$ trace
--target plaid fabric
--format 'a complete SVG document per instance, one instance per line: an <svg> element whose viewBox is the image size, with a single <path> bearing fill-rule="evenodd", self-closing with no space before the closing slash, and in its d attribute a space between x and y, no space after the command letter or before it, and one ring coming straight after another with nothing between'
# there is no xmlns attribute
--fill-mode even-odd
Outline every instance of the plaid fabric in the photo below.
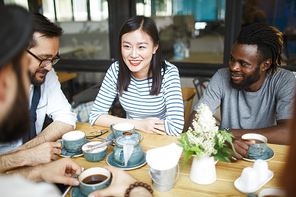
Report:
<svg viewBox="0 0 296 197"><path fill-rule="evenodd" d="M90 101L88 102L79 104L77 107L73 108L72 109L73 112L77 114L77 121L80 122L88 123L89 121L89 116L92 106L94 102L95 101Z"/></svg>

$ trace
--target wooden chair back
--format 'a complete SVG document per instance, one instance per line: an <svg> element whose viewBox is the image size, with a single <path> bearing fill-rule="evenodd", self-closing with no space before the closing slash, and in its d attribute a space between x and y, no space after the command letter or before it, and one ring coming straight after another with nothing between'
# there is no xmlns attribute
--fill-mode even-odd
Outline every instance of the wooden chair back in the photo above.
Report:
<svg viewBox="0 0 296 197"><path fill-rule="evenodd" d="M196 94L196 89L191 87L183 87L182 89L181 87L183 102L187 102L186 103L184 111L184 126L183 131L184 133L187 126L187 122L189 118L191 112L192 102L193 104L193 99Z"/></svg>

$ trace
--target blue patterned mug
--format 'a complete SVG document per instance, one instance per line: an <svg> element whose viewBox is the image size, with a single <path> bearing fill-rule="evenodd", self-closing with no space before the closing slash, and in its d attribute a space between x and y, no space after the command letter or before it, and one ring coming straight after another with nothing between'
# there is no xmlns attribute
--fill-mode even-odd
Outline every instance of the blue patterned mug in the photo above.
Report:
<svg viewBox="0 0 296 197"><path fill-rule="evenodd" d="M80 184L79 185L80 190L83 195L87 196L94 191L99 190L101 190L108 187L110 185L111 179L111 174L107 169L99 167L95 167L85 170L80 174L78 179Z"/></svg>
<svg viewBox="0 0 296 197"><path fill-rule="evenodd" d="M82 149L84 157L89 161L93 162L97 162L103 160L106 155L107 150L107 146L103 146L103 147L96 148L90 151L85 151L85 147L89 145L96 145L101 143L103 142L97 141L91 141L93 142L89 142L82 146Z"/></svg>
<svg viewBox="0 0 296 197"><path fill-rule="evenodd" d="M84 132L82 131L70 131L66 133L62 136L62 144L65 149L69 152L73 152L72 153L76 152L81 151L81 147L86 143L86 136Z"/></svg>
<svg viewBox="0 0 296 197"><path fill-rule="evenodd" d="M135 128L133 124L129 123L119 123L117 124L112 124L110 125L110 129L113 133L113 135L115 139L123 135L130 135L135 133Z"/></svg>
<svg viewBox="0 0 296 197"><path fill-rule="evenodd" d="M253 157L258 156L260 156L264 154L267 148L267 138L264 136L260 134L252 133L246 133L248 134L244 134L241 138L244 140L254 140L255 142L255 144L249 146L248 153L249 151L249 156Z"/></svg>
<svg viewBox="0 0 296 197"><path fill-rule="evenodd" d="M132 147L132 155L131 153L129 160L128 158L127 166L131 167L132 166L139 164L140 162L143 158L143 152L142 147L140 144L140 139L135 135L128 135L124 136L121 136L115 139L115 145L113 150L113 154L114 160L115 162L122 166L125 166L124 150L128 150L123 148L126 146L127 147Z"/></svg>

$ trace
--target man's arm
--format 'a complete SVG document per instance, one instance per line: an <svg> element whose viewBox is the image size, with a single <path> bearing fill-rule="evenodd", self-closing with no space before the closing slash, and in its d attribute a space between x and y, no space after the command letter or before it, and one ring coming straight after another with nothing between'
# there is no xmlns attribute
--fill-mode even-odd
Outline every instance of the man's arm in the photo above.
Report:
<svg viewBox="0 0 296 197"><path fill-rule="evenodd" d="M248 151L249 145L251 145L255 142L247 142L241 139L241 136L246 133L256 133L264 135L268 139L268 143L283 144L288 144L290 135L289 132L288 124L289 120L285 119L286 120L279 120L277 121L277 125L269 127L258 129L231 129L230 127L231 135L232 133L235 137L233 140L234 147L236 151L237 155L236 156L237 159L241 159L246 156L248 156ZM190 116L188 121L187 128L192 127L192 123L197 113L194 109Z"/></svg>
<svg viewBox="0 0 296 197"><path fill-rule="evenodd" d="M35 166L37 165L51 162L53 160L57 160L59 155L61 154L61 150L62 146L61 143L57 142L47 142L38 146L28 149L20 151L15 151L7 153L0 155L0 173L6 172L6 171L20 167L27 166Z"/></svg>
<svg viewBox="0 0 296 197"><path fill-rule="evenodd" d="M57 161L42 165L41 165L34 167L30 167L16 171L12 173L7 174L7 176L13 175L14 174L18 174L30 180L35 182L40 181L45 181L51 183L60 183L62 184L75 186L79 185L77 178L73 178L73 175L77 174L81 174L81 168L79 165L69 158L64 158Z"/></svg>
<svg viewBox="0 0 296 197"><path fill-rule="evenodd" d="M16 150L23 150L37 146L45 142L51 142L55 141L61 137L66 132L74 130L74 127L71 125L64 123L60 121L54 121L49 125L39 134L33 139L24 144Z"/></svg>
<svg viewBox="0 0 296 197"><path fill-rule="evenodd" d="M289 120L287 119L283 120L279 120L277 121L277 125L265 128L257 129L232 129L230 128L231 133L236 137L238 137L240 138L243 134L248 133L257 133L263 135L268 139L268 143L281 144L288 144L289 142L289 137L290 137L288 125Z"/></svg>
<svg viewBox="0 0 296 197"><path fill-rule="evenodd" d="M190 126L192 129L193 125L192 127L193 120L194 120L197 113L197 111L193 110L191 114L190 115L189 119L186 126L187 126L186 130L184 131L187 131Z"/></svg>
<svg viewBox="0 0 296 197"><path fill-rule="evenodd" d="M248 154L249 145L251 145L255 143L254 141L245 141L241 139L241 136L246 133L257 133L263 135L268 139L268 143L281 144L288 144L290 135L289 132L288 125L289 119L284 119L286 120L281 120L277 121L277 125L269 127L258 129L232 129L230 128L231 133L235 136L235 139L233 139L234 148L235 148L237 155L232 160L234 161L237 159L241 159L244 157L248 156L249 152Z"/></svg>

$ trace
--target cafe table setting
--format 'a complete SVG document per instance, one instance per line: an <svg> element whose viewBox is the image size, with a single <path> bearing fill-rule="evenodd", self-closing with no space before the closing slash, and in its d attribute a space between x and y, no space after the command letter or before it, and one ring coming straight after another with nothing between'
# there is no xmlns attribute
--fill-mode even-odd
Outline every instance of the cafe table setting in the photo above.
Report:
<svg viewBox="0 0 296 197"><path fill-rule="evenodd" d="M179 141L180 137L170 136L166 136L151 134L139 131L135 131L134 133L139 141L135 141L136 146L140 146L140 149L133 145L133 150L136 149L142 157L133 165L125 167L124 162L121 158L122 165L115 166L126 170L139 181L146 183L152 186L154 196L159 196L163 197L170 196L240 196L248 196L248 194L238 190L235 185L235 181L243 176L242 172L243 172L245 168L254 168L254 164L257 159L251 160L247 159L236 162L229 162L215 161L216 178L213 183L207 184L199 184L191 180L190 175L194 156L189 157L186 163L182 166L184 158L184 153L177 162L178 164L174 169L173 174L172 187L167 191L158 191L164 188L163 187L157 188L157 184L153 183L151 176L153 174L146 160L146 155L149 151L153 152L153 149L169 147L180 143ZM281 177L288 153L289 146L283 145L271 144L267 143L267 148L272 150L274 155L268 159L263 159L263 161L267 163L267 167L266 171L273 174L272 178L269 180L257 190L250 193L257 195L263 190L267 188L274 189L281 189L280 181ZM107 127L93 126L88 123L83 123L77 122L75 130L84 132L86 138L85 143L94 142L104 142L109 139L115 140L113 135L114 129L114 124L109 128ZM105 155L101 156L103 158L96 161L87 160L83 153L70 158L72 159L86 170L90 168L101 167L108 165L116 165L108 160L113 153L115 148L122 152L122 147L119 142L114 143L107 146ZM73 187L65 196L77 196L77 193L73 193L73 191L77 190L77 187ZM132 158L138 156L131 156L133 153L129 156Z"/></svg>

